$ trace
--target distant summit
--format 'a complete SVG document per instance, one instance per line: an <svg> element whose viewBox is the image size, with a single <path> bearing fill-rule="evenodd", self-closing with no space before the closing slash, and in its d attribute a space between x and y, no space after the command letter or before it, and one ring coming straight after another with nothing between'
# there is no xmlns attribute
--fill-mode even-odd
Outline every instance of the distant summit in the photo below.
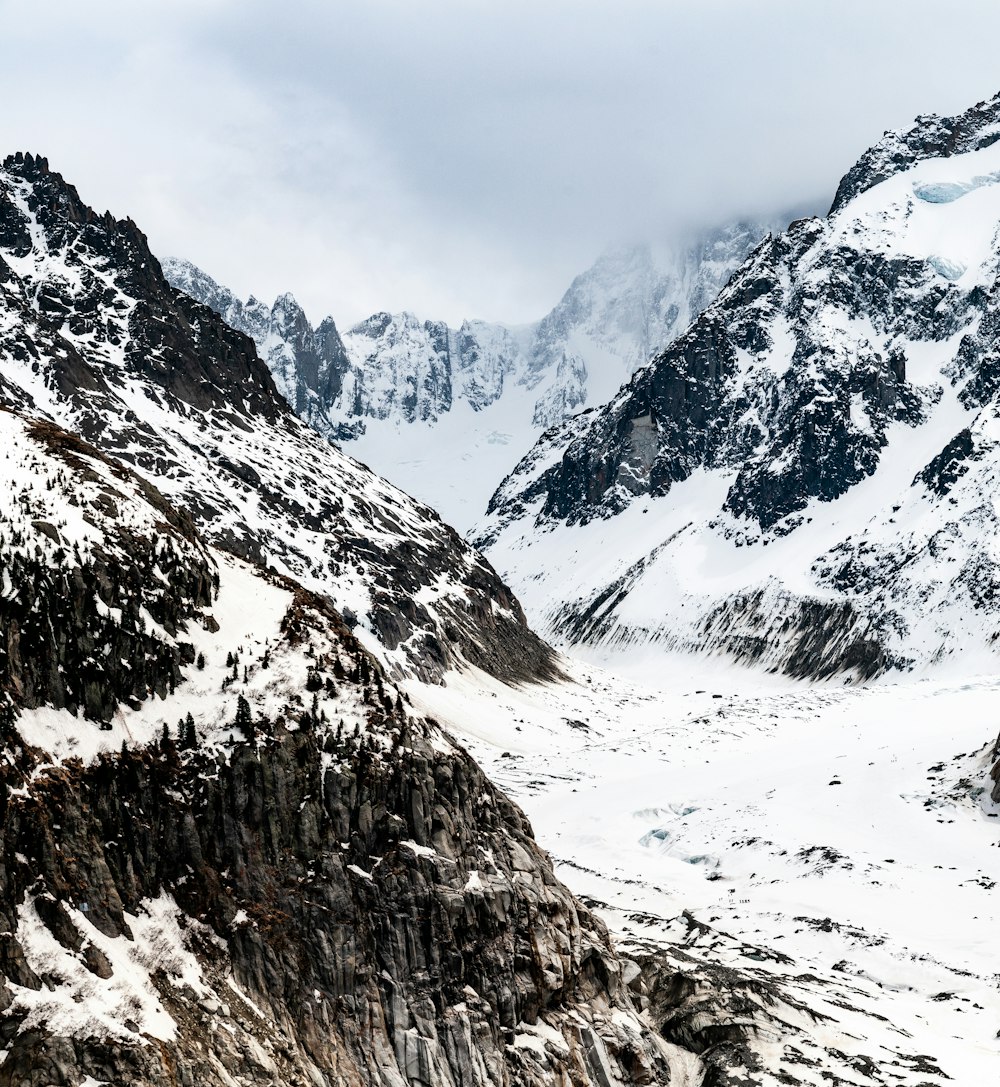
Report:
<svg viewBox="0 0 1000 1087"><path fill-rule="evenodd" d="M785 225L778 221L735 222L679 240L655 253L650 245L611 249L573 282L557 306L537 324L515 327L467 319L458 329L406 313L377 313L341 334L329 316L314 330L291 295L282 295L269 307L253 298L243 302L191 263L171 258L162 265L169 282L219 313L230 326L252 337L285 398L310 425L434 507L462 530L482 514L492 490L542 431L582 409L603 403L641 366L668 343L716 296L732 272L768 233ZM458 484L451 469L457 458L469 461Z"/></svg>

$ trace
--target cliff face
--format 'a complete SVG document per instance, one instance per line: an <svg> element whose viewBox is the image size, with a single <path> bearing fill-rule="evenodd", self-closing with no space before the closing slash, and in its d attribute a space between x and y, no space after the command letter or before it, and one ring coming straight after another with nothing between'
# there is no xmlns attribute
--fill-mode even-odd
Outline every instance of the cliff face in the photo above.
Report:
<svg viewBox="0 0 1000 1087"><path fill-rule="evenodd" d="M122 1085L226 1084L243 1075L252 1083L425 1084L667 1082L669 1069L655 1039L635 1016L603 927L559 885L520 815L460 752L435 750L430 730L412 722L395 752L375 751L363 740L312 729L275 727L253 742L239 739L223 754L148 751L102 756L95 765L51 767L25 786L28 763L4 770L0 913L5 929L0 1000L4 1049L0 1084L21 1085L44 1069L52 1084L77 1084L85 1076Z"/></svg>
<svg viewBox="0 0 1000 1087"><path fill-rule="evenodd" d="M207 546L189 521L140 478L57 429L2 412L0 421L9 455L0 462L2 694L0 732L0 1085L113 1083L118 1087L229 1087L234 1083L297 1085L509 1084L596 1085L668 1082L670 1049L638 1018L604 927L556 880L525 819L434 722L415 716L378 661L365 651L326 599Z"/></svg>
<svg viewBox="0 0 1000 1087"><path fill-rule="evenodd" d="M992 782L991 799L996 803L1000 803L1000 736L992 747L992 756L993 764L990 773L990 781Z"/></svg>
<svg viewBox="0 0 1000 1087"><path fill-rule="evenodd" d="M270 308L253 297L244 302L190 263L174 260L164 262L163 270L170 284L220 315L228 326L254 339L262 360L267 364L278 390L294 411L316 428L321 430L326 406L339 396L349 364L340 335L332 319L327 319L313 330L301 308L290 294L281 295Z"/></svg>

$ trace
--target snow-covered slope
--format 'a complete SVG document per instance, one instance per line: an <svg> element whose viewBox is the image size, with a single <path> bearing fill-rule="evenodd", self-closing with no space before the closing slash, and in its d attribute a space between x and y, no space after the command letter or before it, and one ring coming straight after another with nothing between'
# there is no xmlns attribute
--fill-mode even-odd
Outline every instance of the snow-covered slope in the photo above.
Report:
<svg viewBox="0 0 1000 1087"><path fill-rule="evenodd" d="M155 489L113 460L98 457L79 440L40 420L29 421L0 409L0 491L0 692L27 707L52 706L75 715L79 713L108 725L120 704L138 705L152 691L163 697L181 680L182 666L196 661L187 629L200 621L219 581L214 563L188 517L173 510Z"/></svg>
<svg viewBox="0 0 1000 1087"><path fill-rule="evenodd" d="M408 314L377 313L340 336L331 317L312 330L290 295L281 296L270 309L252 298L244 304L191 263L175 259L163 262L168 281L218 312L229 324L253 337L288 402L315 428L407 491L427 502L463 532L482 514L496 485L543 430L584 407L603 403L657 350L669 343L717 294L735 268L767 232L785 223L759 221L735 223L678 240L657 250L645 245L610 250L574 281L554 310L533 326L511 327L468 319L457 329Z"/></svg>
<svg viewBox="0 0 1000 1087"><path fill-rule="evenodd" d="M606 406L546 434L497 492L476 537L548 633L572 641L662 645L720 652L799 676L861 676L938 662L961 649L992 668L1000 625L1000 555L995 497L1000 469L1000 359L997 340L1000 318L1000 102L999 97L956 119L923 119L909 134L889 136L851 171L828 218L803 220L759 247L708 309ZM893 149L910 149L902 162Z"/></svg>
<svg viewBox="0 0 1000 1087"><path fill-rule="evenodd" d="M96 215L43 159L20 155L7 158L0 169L0 402L47 417L153 478L165 495L187 508L208 537L241 555L291 575L357 617L359 633L399 666L434 676L455 654L512 676L545 669L549 651L526 629L520 607L485 561L430 511L334 448L288 409L248 337L231 330L213 311L168 285L136 224Z"/></svg>

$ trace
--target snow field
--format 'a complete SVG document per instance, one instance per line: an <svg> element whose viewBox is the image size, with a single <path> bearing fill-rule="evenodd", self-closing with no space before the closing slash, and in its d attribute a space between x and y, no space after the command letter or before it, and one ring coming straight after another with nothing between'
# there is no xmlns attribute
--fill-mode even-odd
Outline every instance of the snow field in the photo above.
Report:
<svg viewBox="0 0 1000 1087"><path fill-rule="evenodd" d="M988 756L1000 719L1000 680L924 680L859 688L811 687L753 675L718 662L650 654L631 668L645 680L625 680L597 666L564 660L572 682L511 691L482 677L450 675L446 688L410 687L414 702L439 719L522 805L568 886L598 906L625 952L680 945L705 962L730 965L771 980L823 1021L789 1013L782 1045L795 1038L827 1068L838 1067L835 1053L870 1057L884 1070L899 1061L899 1084L944 1083L970 1087L990 1081L999 1057L1000 996L995 951L1000 909L995 890L1000 808L987 799ZM710 935L692 935L683 911L709 927ZM781 1043L765 1057L775 1075L783 1065ZM923 1053L942 1069L940 1076L911 1058Z"/></svg>
<svg viewBox="0 0 1000 1087"><path fill-rule="evenodd" d="M36 912L33 900L26 900L19 909L17 935L29 967L38 975L57 982L53 990L44 985L37 991L9 983L14 996L13 1011L26 1014L20 1030L45 1029L57 1035L86 1037L94 1034L135 1043L137 1036L145 1035L168 1042L176 1036L176 1023L164 1008L152 976L156 971L165 973L174 987L186 989L197 999L208 996L200 965L189 947L193 932L203 940L216 939L205 927L186 917L183 931L178 923L179 911L171 895L143 902L143 913L124 915L135 939L107 937L91 924L86 913L66 903L62 904L79 932L107 958L113 972L106 980L87 970L80 955L59 943Z"/></svg>

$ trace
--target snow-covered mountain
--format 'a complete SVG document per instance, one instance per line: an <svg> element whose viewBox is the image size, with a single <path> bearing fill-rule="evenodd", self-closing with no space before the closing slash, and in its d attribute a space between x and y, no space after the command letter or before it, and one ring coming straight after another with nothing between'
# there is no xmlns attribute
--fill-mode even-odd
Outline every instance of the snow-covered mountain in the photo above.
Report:
<svg viewBox="0 0 1000 1087"><path fill-rule="evenodd" d="M218 313L230 327L250 336L271 373L277 389L297 414L319 430L329 429L325 406L336 400L341 392L343 378L350 368L340 336L332 319L328 318L314 329L291 294L282 295L269 307L252 297L244 303L190 263L169 260L162 266L168 282Z"/></svg>
<svg viewBox="0 0 1000 1087"><path fill-rule="evenodd" d="M802 220L755 250L711 306L606 405L548 432L498 490L476 536L548 633L567 640L630 646L645 643L723 653L797 676L865 676L942 661L960 648L993 666L1000 627L1000 556L995 496L1000 478L1000 96L955 118L921 118L909 132L889 134L846 175L829 216Z"/></svg>
<svg viewBox="0 0 1000 1087"><path fill-rule="evenodd" d="M233 327L252 336L285 398L312 426L407 491L421 498L463 531L481 516L496 485L543 431L578 410L605 402L635 370L675 337L715 296L752 247L786 221L735 222L681 239L666 247L634 246L608 251L588 270L576 278L556 307L535 325L512 327L468 319L457 329L408 314L377 313L341 335L329 316L314 331L290 295L283 295L269 308L252 297L245 304L189 262L173 259L164 262L164 273L174 286L214 309Z"/></svg>
<svg viewBox="0 0 1000 1087"><path fill-rule="evenodd" d="M397 667L432 676L461 658L492 671L529 674L548 669L549 650L526 628L519 604L484 560L427 509L336 449L290 410L249 338L229 328L214 311L168 285L136 224L96 214L44 159L22 154L6 158L0 168L0 404L49 419L155 480L161 491L187 509L209 539L244 557L292 576L357 619L359 634ZM317 351L315 372L331 373L319 356L323 336L308 333Z"/></svg>
<svg viewBox="0 0 1000 1087"><path fill-rule="evenodd" d="M997 1058L992 859L996 843L997 680L817 690L686 657L658 686L636 685L564 657L558 674L491 569L420 506L336 451L291 415L249 339L164 282L135 224L95 215L44 161L19 155L0 171L0 1074L0 1084L142 1087L497 1085L534 1087L963 1086L989 1082ZM577 523L543 521L567 584L588 561L565 546L582 524L606 525L597 491ZM464 743L525 806L559 867L534 843L528 821L462 749ZM594 411L565 432L586 434ZM85 428L92 445L53 420ZM509 683L549 672L550 683Z"/></svg>
<svg viewBox="0 0 1000 1087"><path fill-rule="evenodd" d="M853 1022L815 1037L804 1012L794 1034L802 1061L757 1043L799 1005L794 978L766 985L741 962L723 969L670 936L620 957L601 919L561 884L522 815L452 738L458 730L538 744L537 723L500 698L525 698L535 685L502 681L554 677L539 697L556 700L558 728L541 725L548 744L583 725L562 717L570 700L618 720L618 704L559 672L490 568L427 510L334 449L289 411L249 339L164 281L136 225L93 213L42 158L7 158L0 173L0 809L0 1082L135 1087L253 1084L328 1087L519 1083L529 1087L630 1087L701 1083L788 1082L791 1066L813 1087L822 1072L849 1067L870 1040ZM874 1052L913 1063L912 1046L881 1045Z"/></svg>

